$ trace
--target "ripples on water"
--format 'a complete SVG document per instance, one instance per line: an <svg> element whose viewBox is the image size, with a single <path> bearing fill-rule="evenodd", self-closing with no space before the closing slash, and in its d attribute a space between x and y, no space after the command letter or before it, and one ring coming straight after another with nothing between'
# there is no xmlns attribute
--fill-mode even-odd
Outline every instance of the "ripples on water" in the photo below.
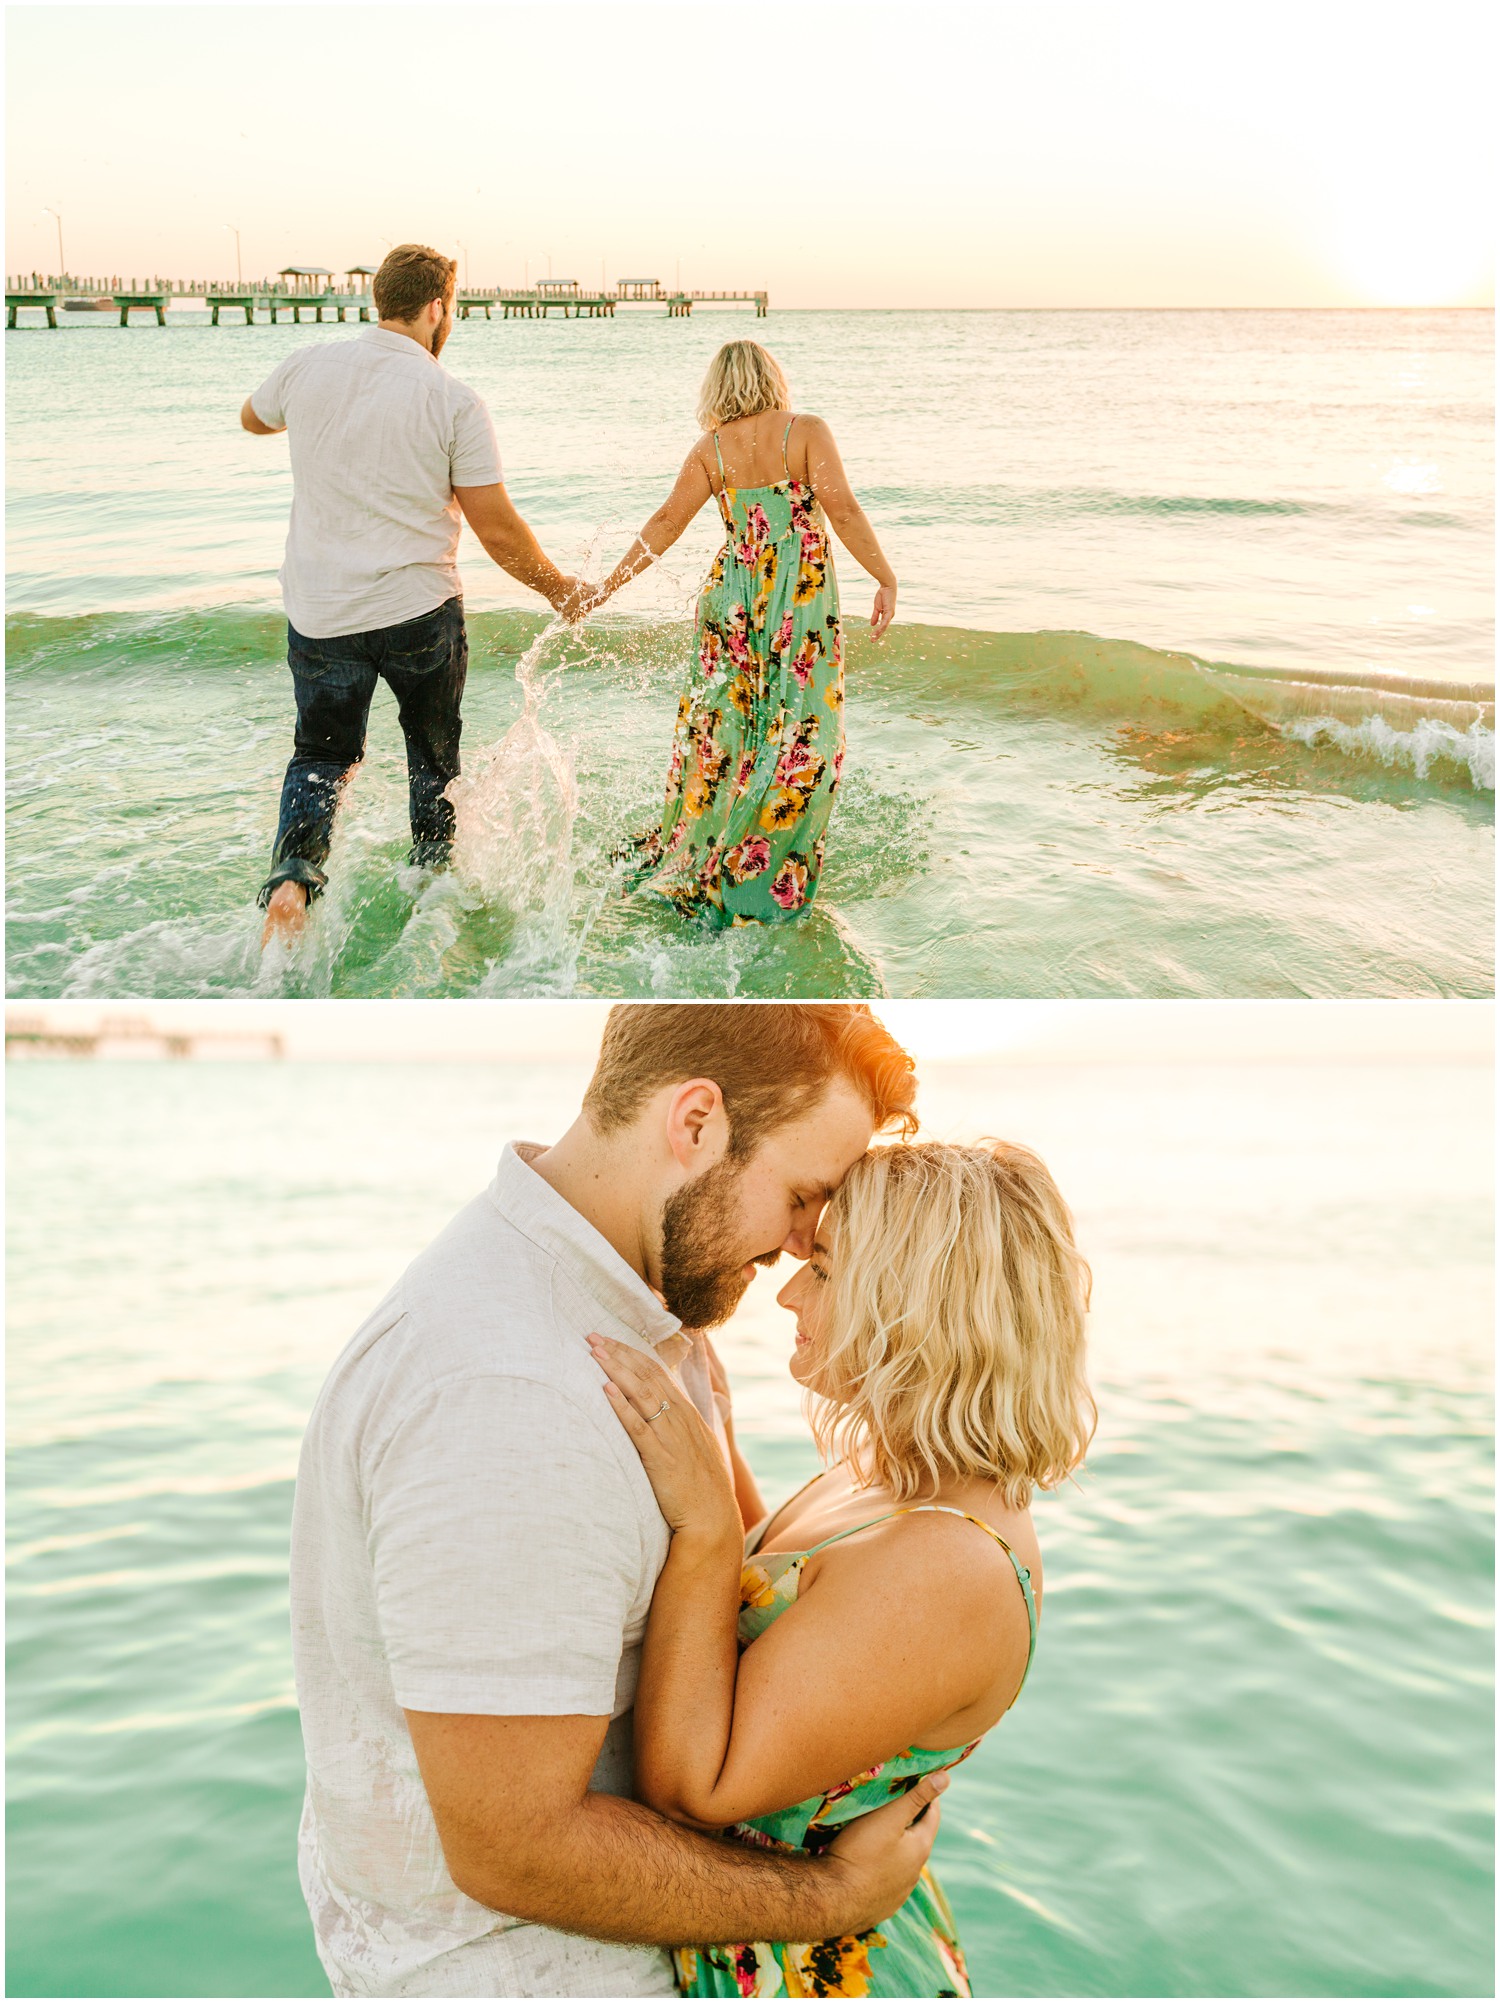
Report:
<svg viewBox="0 0 1500 2003"><path fill-rule="evenodd" d="M288 497L284 446L237 433L238 403L294 339L351 338L338 330L72 327L10 344L10 991L25 995L694 993L1484 995L1492 989L1491 322L1487 314L785 314L759 330L787 362L800 402L829 416L903 580L902 621L878 656L854 650L850 678L851 755L819 907L790 931L712 943L648 906L616 899L605 856L657 807L693 592L716 534L707 510L676 552L570 646L549 640L537 660L540 707L526 714L513 667L539 630L513 586L469 547L464 563L476 661L466 712L472 840L462 878L431 886L405 872L404 785L389 702L377 699L369 757L343 814L331 894L296 965L259 967L252 899L270 844L292 713L273 587ZM492 402L513 491L559 559L597 575L659 498L687 445L696 378L730 320L461 325L447 359ZM856 622L869 587L846 561L844 595Z"/></svg>
<svg viewBox="0 0 1500 2003"><path fill-rule="evenodd" d="M1492 1974L1492 1437L1488 1073L1435 1061L1417 1066L933 1067L923 1086L927 1122L940 1137L998 1130L1040 1147L1075 1205L1097 1279L1093 1353L1104 1423L1085 1479L1037 1506L1049 1580L1041 1649L1022 1704L959 1774L946 1800L940 1859L982 1991L1018 1994L1485 1994ZM584 1082L567 1067L98 1065L17 1067L10 1074L10 1994L320 1993L293 1862L301 1769L286 1626L285 1556L297 1440L327 1364L408 1258L489 1175L503 1138L554 1134ZM780 1493L810 1472L772 1276L762 1278L724 1339L745 1436L766 1485Z"/></svg>

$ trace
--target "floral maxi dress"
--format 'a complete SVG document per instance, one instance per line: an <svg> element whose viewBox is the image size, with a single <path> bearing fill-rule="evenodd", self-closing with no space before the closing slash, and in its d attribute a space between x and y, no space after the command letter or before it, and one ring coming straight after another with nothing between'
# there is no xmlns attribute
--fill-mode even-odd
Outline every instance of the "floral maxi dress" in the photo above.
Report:
<svg viewBox="0 0 1500 2003"><path fill-rule="evenodd" d="M766 487L736 489L726 485L717 431L713 434L726 542L714 560L697 602L695 661L678 706L661 823L634 839L632 882L713 928L794 919L815 897L824 856L825 834L843 765L843 640L828 532L810 486L789 476Z"/></svg>
<svg viewBox="0 0 1500 2003"><path fill-rule="evenodd" d="M815 1942L758 1941L672 1950L679 1994L695 1997L970 1997L972 1992L952 1913L932 1871L924 1870L914 1890L891 1918L860 1934ZM824 1849L849 1822L909 1790L924 1774L954 1767L976 1750L979 1741L942 1751L911 1748L809 1800L735 1826L728 1834L744 1844L784 1851ZM807 1551L756 1554L763 1523L749 1536L741 1583L738 1641L742 1652L795 1602L808 1558L871 1524L853 1526ZM1024 1683L1037 1643L1037 1613L1030 1573L997 1530L977 1518L941 1505L919 1505L890 1514L937 1513L960 1515L991 1537L1010 1559L1025 1600L1030 1636Z"/></svg>

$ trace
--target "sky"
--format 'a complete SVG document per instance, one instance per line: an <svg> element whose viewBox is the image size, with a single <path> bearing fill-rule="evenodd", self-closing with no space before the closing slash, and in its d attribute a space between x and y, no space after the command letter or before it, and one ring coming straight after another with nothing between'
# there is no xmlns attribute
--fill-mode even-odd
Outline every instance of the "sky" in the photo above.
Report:
<svg viewBox="0 0 1500 2003"><path fill-rule="evenodd" d="M920 1064L989 1059L1022 1063L1426 1062L1488 1063L1495 1030L1490 1004L1438 1001L1172 1003L1146 1001L936 1002L891 1001L875 1004L876 1012ZM591 1061L609 1004L590 1001L215 1001L10 1005L6 1020L92 1030L110 1019L131 1018L159 1029L246 1036L281 1034L288 1059L318 1062L411 1058L488 1062Z"/></svg>
<svg viewBox="0 0 1500 2003"><path fill-rule="evenodd" d="M7 270L59 270L56 210L63 221L63 270L82 275L235 277L236 236L247 279L288 265L378 262L388 242L422 239L459 257L466 282L520 284L525 278L654 276L692 288L769 289L773 308L1484 305L1493 293L1493 10L1471 1L1059 0L928 6L710 0L678 5L547 5L14 6L7 9Z"/></svg>

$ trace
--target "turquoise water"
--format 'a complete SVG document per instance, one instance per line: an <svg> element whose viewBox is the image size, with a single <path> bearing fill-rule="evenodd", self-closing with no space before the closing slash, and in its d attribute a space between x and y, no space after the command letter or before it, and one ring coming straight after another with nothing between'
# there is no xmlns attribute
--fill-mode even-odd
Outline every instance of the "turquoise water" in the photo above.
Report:
<svg viewBox="0 0 1500 2003"><path fill-rule="evenodd" d="M261 966L252 901L269 849L292 715L274 583L289 496L285 444L239 433L238 403L293 342L358 338L338 327L210 328L201 314L123 331L94 319L8 341L9 992L29 996L316 994L1483 995L1493 983L1492 317L1485 313L1197 313L782 313L755 328L785 360L799 404L825 413L902 581L901 620L879 653L851 652L848 770L819 906L798 926L708 942L673 917L619 896L607 854L657 806L695 587L716 537L708 510L664 564L569 642L474 547L464 549L473 643L458 865L436 882L405 869L404 781L390 700L377 697L369 755L342 814L329 895L297 959ZM744 321L705 314L692 321L461 323L444 359L491 402L513 492L558 560L597 576L660 497L691 438L694 388L709 353ZM869 607L869 583L845 560L840 574L854 621Z"/></svg>
<svg viewBox="0 0 1500 2003"><path fill-rule="evenodd" d="M1097 1278L1093 1357L1104 1422L1085 1478L1037 1507L1049 1588L1038 1658L1022 1704L953 1780L938 1853L981 1991L1028 1995L1474 1995L1492 1988L1493 1534L1489 1072L1423 1064L927 1067L923 1106L938 1135L999 1131L1040 1147L1075 1205ZM584 1084L571 1066L97 1064L16 1066L10 1071L9 1993L27 1995L324 1993L293 1869L301 1770L287 1631L285 1556L298 1436L326 1366L408 1258L489 1175L504 1138L555 1133ZM777 1493L811 1471L770 1275L760 1278L723 1343L752 1460Z"/></svg>

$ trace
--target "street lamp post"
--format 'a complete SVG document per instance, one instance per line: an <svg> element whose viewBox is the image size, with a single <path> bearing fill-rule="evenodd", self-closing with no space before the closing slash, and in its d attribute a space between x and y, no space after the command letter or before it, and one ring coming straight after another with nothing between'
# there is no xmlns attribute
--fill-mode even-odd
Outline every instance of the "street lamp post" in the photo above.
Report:
<svg viewBox="0 0 1500 2003"><path fill-rule="evenodd" d="M225 223L224 227L235 235L236 243L236 269L237 285L242 286L242 267L240 229L236 226Z"/></svg>
<svg viewBox="0 0 1500 2003"><path fill-rule="evenodd" d="M57 226L57 230L59 250L59 277L65 276L66 270L66 263L63 246L62 220L59 212L49 207L44 206L44 212L53 216Z"/></svg>
<svg viewBox="0 0 1500 2003"><path fill-rule="evenodd" d="M463 254L465 290L470 289L468 247L462 240L455 240L457 246Z"/></svg>

